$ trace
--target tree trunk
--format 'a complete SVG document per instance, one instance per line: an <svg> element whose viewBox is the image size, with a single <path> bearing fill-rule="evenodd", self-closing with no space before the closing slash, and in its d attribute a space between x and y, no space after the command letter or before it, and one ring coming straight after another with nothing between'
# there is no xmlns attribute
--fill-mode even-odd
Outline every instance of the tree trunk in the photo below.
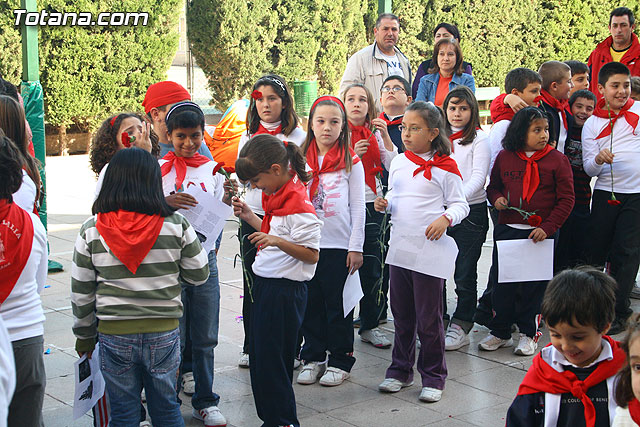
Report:
<svg viewBox="0 0 640 427"><path fill-rule="evenodd" d="M58 138L60 150L60 155L65 156L69 154L68 148L68 144L66 130L66 125L63 124L58 127Z"/></svg>

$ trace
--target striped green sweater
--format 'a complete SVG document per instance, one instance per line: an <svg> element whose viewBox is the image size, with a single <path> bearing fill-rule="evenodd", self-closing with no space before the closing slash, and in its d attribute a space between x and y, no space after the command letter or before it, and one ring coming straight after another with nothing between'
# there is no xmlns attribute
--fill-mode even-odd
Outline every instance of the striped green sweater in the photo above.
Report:
<svg viewBox="0 0 640 427"><path fill-rule="evenodd" d="M176 328L183 311L181 299L181 281L188 284L199 285L205 282L209 275L208 257L189 222L178 212L165 218L159 237L135 274L131 273L107 248L96 227L96 216L87 219L80 230L75 244L71 276L71 296L74 319L73 332L76 337L76 350L85 352L94 349L98 331L108 334L126 334L169 331Z"/></svg>

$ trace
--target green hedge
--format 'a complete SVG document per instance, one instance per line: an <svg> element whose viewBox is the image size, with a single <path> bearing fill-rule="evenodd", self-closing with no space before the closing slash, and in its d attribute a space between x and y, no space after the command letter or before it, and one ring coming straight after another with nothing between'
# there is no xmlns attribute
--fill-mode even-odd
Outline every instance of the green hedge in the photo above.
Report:
<svg viewBox="0 0 640 427"><path fill-rule="evenodd" d="M190 39L196 60L208 77L214 102L223 109L233 100L247 95L254 81L266 72L277 72L290 82L297 79L318 79L321 93L336 92L348 57L372 41L378 1L374 0L193 0L187 15ZM597 43L608 36L607 25L610 11L619 6L619 2L610 0L393 0L393 10L401 19L400 48L411 61L413 70L423 61L431 56L433 43L432 30L440 22L455 23L461 30L464 59L472 63L477 86L503 86L504 77L510 69L521 66L537 69L542 62L552 59L564 60L573 59L585 61ZM625 4L637 13L640 9L638 0L630 0Z"/></svg>

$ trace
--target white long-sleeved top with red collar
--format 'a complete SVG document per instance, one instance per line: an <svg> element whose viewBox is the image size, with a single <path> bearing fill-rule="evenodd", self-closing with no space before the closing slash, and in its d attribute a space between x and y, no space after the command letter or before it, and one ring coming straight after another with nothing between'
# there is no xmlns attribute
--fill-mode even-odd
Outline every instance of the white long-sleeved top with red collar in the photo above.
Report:
<svg viewBox="0 0 640 427"><path fill-rule="evenodd" d="M464 145L459 144L462 138L453 141L453 151L451 156L456 162L463 178L463 188L467 202L471 205L485 202L487 199L485 188L486 181L489 174L489 167L491 160L491 148L490 148L487 134L481 130L477 130L476 138L471 143ZM456 132L462 129L452 127L452 132Z"/></svg>

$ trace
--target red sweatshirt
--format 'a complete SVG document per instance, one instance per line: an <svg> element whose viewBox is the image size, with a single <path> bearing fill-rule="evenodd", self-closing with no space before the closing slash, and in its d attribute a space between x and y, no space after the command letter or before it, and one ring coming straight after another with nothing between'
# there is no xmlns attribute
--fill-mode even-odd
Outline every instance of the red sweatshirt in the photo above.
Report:
<svg viewBox="0 0 640 427"><path fill-rule="evenodd" d="M522 200L522 209L530 212L534 211L543 219L540 226L548 236L554 234L564 223L572 211L574 204L573 176L570 164L566 156L556 150L551 150L548 154L538 161L540 184L529 202ZM526 162L518 157L514 152L502 150L497 157L490 176L490 183L487 189L487 196L493 206L499 197L507 197L510 206L519 207L523 188L523 178L526 166ZM520 214L513 210L500 210L498 224L527 224Z"/></svg>
<svg viewBox="0 0 640 427"><path fill-rule="evenodd" d="M589 90L595 94L599 100L602 96L597 88L598 82L598 74L603 65L613 61L610 51L613 41L612 37L610 36L603 41L593 50L588 59L588 63L591 75L590 82L590 86ZM629 68L632 76L640 76L640 43L636 34L632 34L632 43L630 47L620 60L620 62Z"/></svg>

